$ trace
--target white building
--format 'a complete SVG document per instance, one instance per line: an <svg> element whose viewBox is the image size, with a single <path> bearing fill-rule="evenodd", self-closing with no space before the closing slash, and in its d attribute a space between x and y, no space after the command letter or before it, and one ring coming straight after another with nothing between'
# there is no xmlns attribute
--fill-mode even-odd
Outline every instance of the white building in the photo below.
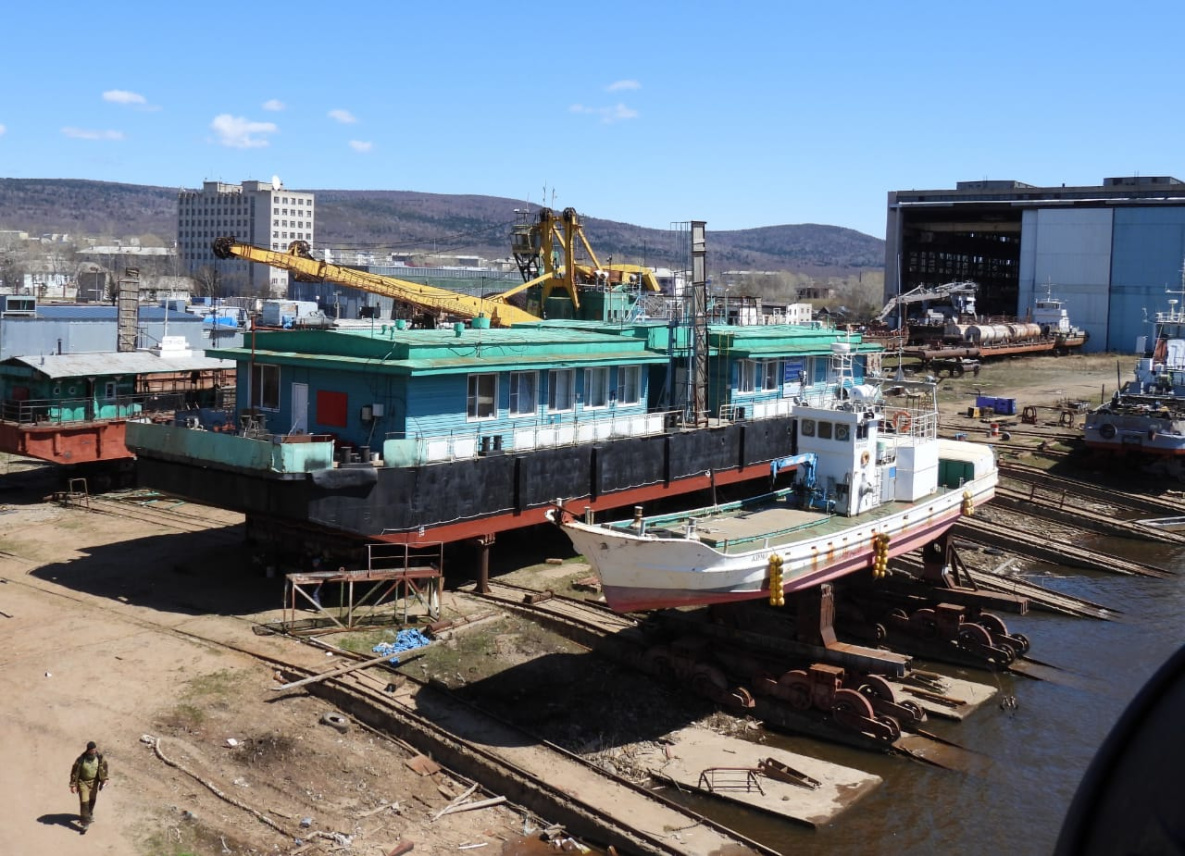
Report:
<svg viewBox="0 0 1185 856"><path fill-rule="evenodd" d="M217 260L210 246L216 237L232 236L240 242L284 252L292 241L302 240L314 245L314 193L287 190L277 177L270 182L246 181L240 185L205 181L201 190L182 190L178 198L178 250L184 269L201 279L199 272L203 267L215 271L230 291L284 295L288 282L288 273L282 270L239 259Z"/></svg>

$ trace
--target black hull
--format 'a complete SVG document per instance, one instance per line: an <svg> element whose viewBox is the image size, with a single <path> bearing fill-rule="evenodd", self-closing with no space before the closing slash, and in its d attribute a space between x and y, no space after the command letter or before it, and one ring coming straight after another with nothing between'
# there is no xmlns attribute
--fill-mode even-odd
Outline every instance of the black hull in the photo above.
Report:
<svg viewBox="0 0 1185 856"><path fill-rule="evenodd" d="M295 524L305 524L363 538L400 541L453 540L536 524L558 498L577 506L590 505L599 510L769 475L768 462L794 452L794 419L785 417L608 442L479 457L475 459L405 468L347 467L284 480L254 472L232 471L196 461L173 460L141 453L138 464L140 484L209 505Z"/></svg>

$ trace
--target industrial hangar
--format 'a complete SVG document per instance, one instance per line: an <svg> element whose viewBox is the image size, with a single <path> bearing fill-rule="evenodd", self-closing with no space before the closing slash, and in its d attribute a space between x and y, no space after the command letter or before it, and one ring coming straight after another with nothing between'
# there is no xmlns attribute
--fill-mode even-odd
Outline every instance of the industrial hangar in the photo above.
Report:
<svg viewBox="0 0 1185 856"><path fill-rule="evenodd" d="M1138 337L1151 333L1145 318L1169 308L1168 300L1181 298L1185 252L1185 183L1168 175L1104 178L1102 186L1042 187L1015 181L959 181L954 189L893 191L888 194L885 272L885 300L921 285L936 285L957 280L973 280L981 286L976 307L981 314L1024 316L1047 290L1064 301L1074 324L1090 332L1086 350L1133 352Z"/></svg>

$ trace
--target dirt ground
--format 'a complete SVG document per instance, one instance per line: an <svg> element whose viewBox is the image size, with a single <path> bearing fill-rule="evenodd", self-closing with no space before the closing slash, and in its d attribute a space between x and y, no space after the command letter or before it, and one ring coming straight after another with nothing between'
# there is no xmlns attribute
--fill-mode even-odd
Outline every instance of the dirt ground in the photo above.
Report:
<svg viewBox="0 0 1185 856"><path fill-rule="evenodd" d="M280 618L282 580L266 578L249 560L238 515L191 505L175 509L199 522L167 529L129 505L121 512L60 507L0 468L0 727L5 753L0 769L0 851L18 856L45 854L203 854L326 853L349 842L349 853L379 856L404 841L414 841L416 853L455 853L466 844L485 844L480 853L525 853L523 814L507 805L432 818L468 785L445 772L423 777L406 764L415 752L352 724L344 734L320 722L329 706L300 692L276 693L273 670L217 643L277 655L323 670L330 661L322 650L252 633L252 624ZM531 687L564 685L566 693L580 690L589 703L533 704L531 725L558 742L595 756L604 746L616 747L605 762L628 774L628 739L596 719L579 722L572 710L598 711L611 683L620 698L619 676L571 665L578 652L508 619L499 619L465 642L463 635L419 666L453 685L517 707ZM1017 405L1053 405L1068 398L1096 403L1116 387L1115 355L1028 358L987 364L979 375L941 381L943 414L955 421L978 394L1017 397ZM76 825L77 799L68 791L69 766L88 740L97 740L111 767L111 782L98 799L96 822L84 836ZM692 702L671 719L684 724L712 712ZM583 569L569 565L532 570L571 580ZM645 680L637 680L630 693L662 693ZM674 699L657 699L646 710L670 708ZM1132 359L1120 357L1120 373L1130 377ZM449 609L468 609L450 593ZM371 640L361 637L348 643L359 650ZM519 680L496 679L506 669ZM635 732L639 723L613 726Z"/></svg>
<svg viewBox="0 0 1185 856"><path fill-rule="evenodd" d="M417 753L351 723L344 734L319 721L332 708L300 691L276 694L273 669L215 642L273 654L323 670L334 661L321 650L253 633L250 625L280 617L281 583L257 573L245 559L240 519L226 512L187 505L187 513L204 515L214 528L198 532L172 531L134 516L66 508L9 490L0 513L0 728L5 752L0 771L0 852L15 854L202 854L325 853L348 842L350 854L386 854L403 840L415 842L415 853L455 853L465 844L485 844L484 853L523 853L524 816L507 805L432 818L469 785L446 772L420 776L405 763ZM75 822L79 803L67 788L71 763L90 739L97 741L110 766L111 782L98 798L95 823L84 836ZM182 768L167 765L152 748L154 738L162 755Z"/></svg>

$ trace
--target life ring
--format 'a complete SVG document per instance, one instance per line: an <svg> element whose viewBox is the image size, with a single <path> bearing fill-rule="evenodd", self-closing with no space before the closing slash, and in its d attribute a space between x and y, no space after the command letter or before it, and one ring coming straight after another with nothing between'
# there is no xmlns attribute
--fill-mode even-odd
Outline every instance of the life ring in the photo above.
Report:
<svg viewBox="0 0 1185 856"><path fill-rule="evenodd" d="M909 432L912 424L911 416L907 410L897 410L890 416L890 421L896 433L902 434Z"/></svg>
<svg viewBox="0 0 1185 856"><path fill-rule="evenodd" d="M866 449L862 454L860 460L861 466L867 466L870 460L870 454Z"/></svg>
<svg viewBox="0 0 1185 856"><path fill-rule="evenodd" d="M1099 433L1102 438L1109 440L1114 438L1117 432L1115 426L1111 423L1105 423L1099 427Z"/></svg>

